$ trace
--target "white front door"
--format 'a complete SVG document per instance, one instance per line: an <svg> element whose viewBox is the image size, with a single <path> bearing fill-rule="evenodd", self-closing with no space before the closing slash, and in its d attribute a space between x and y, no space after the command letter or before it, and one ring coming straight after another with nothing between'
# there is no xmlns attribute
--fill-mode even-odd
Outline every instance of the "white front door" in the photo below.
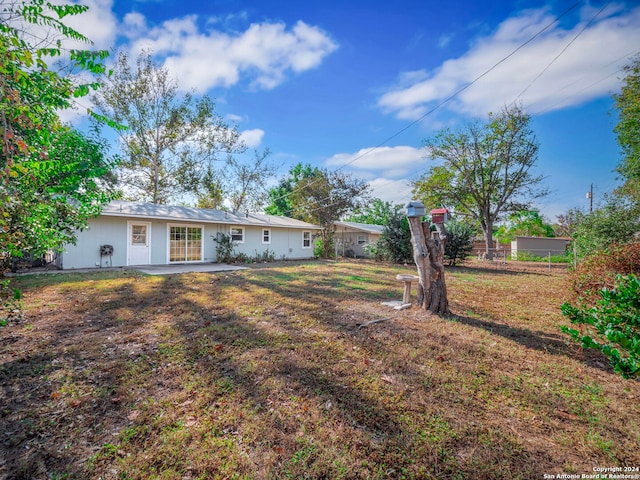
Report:
<svg viewBox="0 0 640 480"><path fill-rule="evenodd" d="M145 265L150 263L150 244L151 224L144 222L128 222L128 265Z"/></svg>

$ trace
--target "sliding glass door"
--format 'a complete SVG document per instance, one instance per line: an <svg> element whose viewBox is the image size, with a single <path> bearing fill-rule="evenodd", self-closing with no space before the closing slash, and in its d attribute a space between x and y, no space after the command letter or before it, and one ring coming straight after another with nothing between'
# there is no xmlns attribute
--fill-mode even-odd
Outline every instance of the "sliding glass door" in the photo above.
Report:
<svg viewBox="0 0 640 480"><path fill-rule="evenodd" d="M169 263L180 262L191 262L202 261L202 226L195 227L178 225L169 225Z"/></svg>

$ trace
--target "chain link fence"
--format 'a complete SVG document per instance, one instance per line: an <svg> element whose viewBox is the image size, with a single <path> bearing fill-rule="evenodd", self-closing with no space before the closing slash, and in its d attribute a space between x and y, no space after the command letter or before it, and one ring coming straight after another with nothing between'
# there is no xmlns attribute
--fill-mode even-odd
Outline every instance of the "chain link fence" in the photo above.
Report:
<svg viewBox="0 0 640 480"><path fill-rule="evenodd" d="M567 251L546 249L529 249L517 251L503 248L479 250L475 249L474 254L469 260L481 264L487 268L518 270L534 270L536 271L545 270L549 272L558 271L566 271L573 263L573 255Z"/></svg>

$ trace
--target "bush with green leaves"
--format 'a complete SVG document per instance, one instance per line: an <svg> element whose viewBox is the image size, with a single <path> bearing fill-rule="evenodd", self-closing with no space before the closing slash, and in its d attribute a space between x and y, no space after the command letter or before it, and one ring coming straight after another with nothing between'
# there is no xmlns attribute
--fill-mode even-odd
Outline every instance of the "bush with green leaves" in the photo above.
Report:
<svg viewBox="0 0 640 480"><path fill-rule="evenodd" d="M471 225L453 220L446 224L447 236L447 241L445 245L445 258L449 260L449 265L455 266L458 261L462 263L471 252L473 248L473 240L475 233L475 228Z"/></svg>
<svg viewBox="0 0 640 480"><path fill-rule="evenodd" d="M390 217L388 223L383 230L381 237L377 244L376 259L390 261L396 263L406 263L413 262L413 248L411 242L411 234L407 218L404 213L397 211Z"/></svg>
<svg viewBox="0 0 640 480"><path fill-rule="evenodd" d="M232 241L231 236L223 233L219 231L216 236L212 236L213 240L217 245L216 250L217 261L221 263L229 263L235 260L234 250L236 243Z"/></svg>
<svg viewBox="0 0 640 480"><path fill-rule="evenodd" d="M603 288L600 292L600 299L594 307L575 306L565 302L561 307L562 312L573 324L582 325L587 332L582 333L578 330L565 326L561 327L562 331L581 343L583 347L599 350L609 358L614 371L626 378L640 378L640 278L634 275L616 277L616 286L612 289Z"/></svg>
<svg viewBox="0 0 640 480"><path fill-rule="evenodd" d="M635 242L636 235L640 230L640 205L623 198L609 195L606 199L606 204L588 214L577 212L571 212L571 235L573 240L575 252L578 258L584 258L610 248L615 245L622 245Z"/></svg>

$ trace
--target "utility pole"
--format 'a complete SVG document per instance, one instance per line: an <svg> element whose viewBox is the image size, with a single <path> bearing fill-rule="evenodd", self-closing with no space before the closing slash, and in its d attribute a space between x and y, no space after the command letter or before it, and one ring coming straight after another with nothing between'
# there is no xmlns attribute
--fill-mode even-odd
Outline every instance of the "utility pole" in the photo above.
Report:
<svg viewBox="0 0 640 480"><path fill-rule="evenodd" d="M593 183L591 183L590 187L590 191L586 193L586 198L590 200L590 213L592 213L593 209Z"/></svg>

